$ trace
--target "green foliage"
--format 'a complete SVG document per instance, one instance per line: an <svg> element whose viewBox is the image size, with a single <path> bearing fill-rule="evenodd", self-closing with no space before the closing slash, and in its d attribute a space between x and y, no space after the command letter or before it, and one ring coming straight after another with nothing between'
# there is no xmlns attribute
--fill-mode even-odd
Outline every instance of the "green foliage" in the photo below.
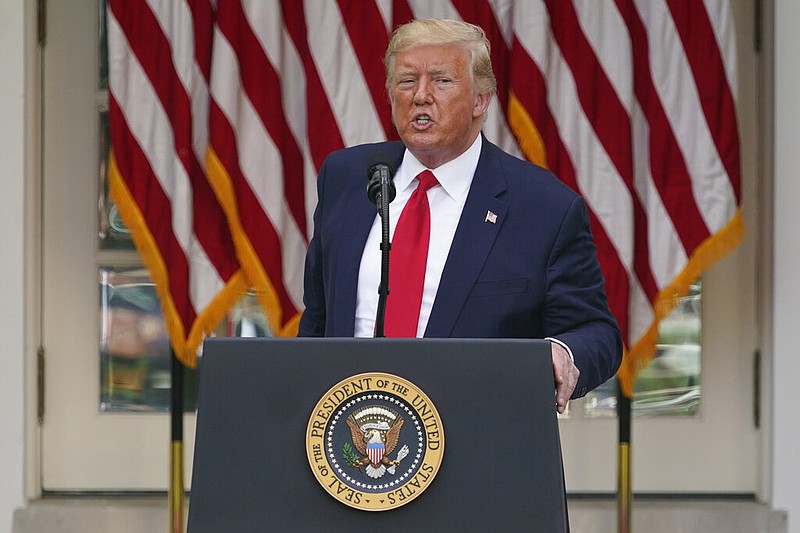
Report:
<svg viewBox="0 0 800 533"><path fill-rule="evenodd" d="M342 447L342 452L344 461L349 467L353 467L361 459L354 449L350 443L346 442Z"/></svg>

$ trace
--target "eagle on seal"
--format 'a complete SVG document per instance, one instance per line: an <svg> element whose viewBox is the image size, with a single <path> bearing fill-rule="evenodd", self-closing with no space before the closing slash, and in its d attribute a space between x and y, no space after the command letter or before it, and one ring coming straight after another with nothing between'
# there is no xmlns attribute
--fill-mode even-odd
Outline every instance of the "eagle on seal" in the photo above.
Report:
<svg viewBox="0 0 800 533"><path fill-rule="evenodd" d="M355 468L365 467L366 474L375 479L382 477L387 469L394 474L394 467L399 465L399 460L392 460L387 457L396 448L403 423L403 418L398 416L391 425L386 421L371 421L359 425L351 414L346 420L350 429L353 445L363 457L351 465Z"/></svg>

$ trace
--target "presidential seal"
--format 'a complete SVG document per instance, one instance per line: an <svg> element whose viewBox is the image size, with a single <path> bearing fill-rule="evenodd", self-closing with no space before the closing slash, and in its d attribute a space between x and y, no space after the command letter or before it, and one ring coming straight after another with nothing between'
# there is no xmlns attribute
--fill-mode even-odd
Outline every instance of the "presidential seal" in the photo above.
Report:
<svg viewBox="0 0 800 533"><path fill-rule="evenodd" d="M390 510L408 503L420 495L432 482L441 465L444 449L444 432L439 414L428 397L412 383L400 377L383 373L364 373L345 379L327 391L314 408L307 427L306 442L308 461L317 480L329 494L344 504L361 510L376 511Z"/></svg>

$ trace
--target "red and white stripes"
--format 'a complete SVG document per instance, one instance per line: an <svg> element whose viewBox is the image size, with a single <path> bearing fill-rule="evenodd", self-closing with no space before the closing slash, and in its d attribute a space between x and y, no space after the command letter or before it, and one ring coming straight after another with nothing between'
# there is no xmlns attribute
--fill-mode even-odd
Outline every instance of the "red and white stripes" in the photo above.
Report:
<svg viewBox="0 0 800 533"><path fill-rule="evenodd" d="M193 364L196 350L205 335L224 315L227 309L246 288L239 269L225 216L205 175L203 161L208 135L208 86L209 58L201 55L211 49L207 29L214 20L210 2L132 2L108 0L109 108L112 149L109 177L112 194L156 283L174 350L185 363Z"/></svg>
<svg viewBox="0 0 800 533"><path fill-rule="evenodd" d="M657 323L693 280L741 239L739 153L735 106L735 52L728 0L681 1L675 0L373 0L218 0L127 2L111 0L109 37L117 51L111 58L112 139L116 161L144 160L151 185L158 182L160 193L135 196L142 212L171 213L171 230L155 243L162 255L183 250L183 272L195 273L194 261L205 253L217 280L204 286L207 292L224 290L239 266L257 292L276 333L292 334L302 307L302 265L311 227L316 174L325 156L337 148L396 137L385 90L382 58L392 28L414 17L460 18L483 26L490 38L499 91L484 129L488 137L508 151L549 168L586 198L612 309L620 322L628 349L620 376L627 393L637 372L651 358ZM236 249L235 264L208 252L205 223L216 228L220 210L203 208L203 219L195 221L199 198L207 202L209 182L225 213ZM131 192L142 188L131 184L132 167L119 170ZM203 297L191 296L192 303L201 315ZM197 122L208 109L207 122Z"/></svg>

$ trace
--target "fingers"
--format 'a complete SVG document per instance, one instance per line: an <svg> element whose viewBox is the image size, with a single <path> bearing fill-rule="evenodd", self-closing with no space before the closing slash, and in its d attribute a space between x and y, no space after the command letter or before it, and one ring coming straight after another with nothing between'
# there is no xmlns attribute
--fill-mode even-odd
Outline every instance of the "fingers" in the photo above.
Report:
<svg viewBox="0 0 800 533"><path fill-rule="evenodd" d="M577 384L577 378L573 379L567 379L562 376L556 377L556 401L557 413L562 414L565 412L568 402Z"/></svg>
<svg viewBox="0 0 800 533"><path fill-rule="evenodd" d="M554 372L556 401L557 413L562 414L565 412L568 402L577 385L580 372L565 349L560 345L556 343L551 343L551 352Z"/></svg>

